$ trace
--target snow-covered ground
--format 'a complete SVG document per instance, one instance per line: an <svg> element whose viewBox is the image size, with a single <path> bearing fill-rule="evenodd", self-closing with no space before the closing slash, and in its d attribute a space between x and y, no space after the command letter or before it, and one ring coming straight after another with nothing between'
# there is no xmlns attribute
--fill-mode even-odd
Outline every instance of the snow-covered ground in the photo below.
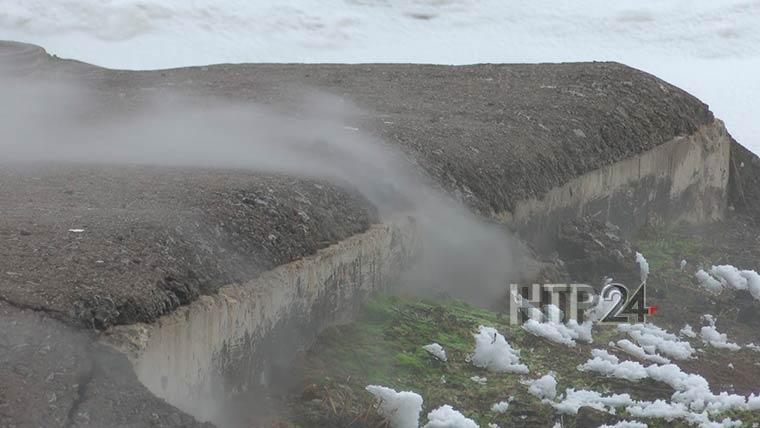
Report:
<svg viewBox="0 0 760 428"><path fill-rule="evenodd" d="M760 153L760 0L587 0L580 2L557 0L311 0L0 0L0 38L38 43L59 56L75 58L109 67L137 69L172 67L224 62L415 62L457 64L488 62L548 62L590 60L616 60L648 71L695 94L710 105L739 141Z"/></svg>

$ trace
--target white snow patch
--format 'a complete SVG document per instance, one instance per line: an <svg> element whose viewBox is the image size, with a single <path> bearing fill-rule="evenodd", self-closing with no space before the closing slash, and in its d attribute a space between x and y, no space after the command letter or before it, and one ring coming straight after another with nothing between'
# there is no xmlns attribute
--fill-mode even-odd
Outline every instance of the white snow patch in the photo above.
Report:
<svg viewBox="0 0 760 428"><path fill-rule="evenodd" d="M428 415L428 423L422 428L479 428L477 424L472 419L467 418L458 411L454 409L449 405L444 405L431 411Z"/></svg>
<svg viewBox="0 0 760 428"><path fill-rule="evenodd" d="M649 271L649 265L647 261L641 253L636 252L635 259L636 257L636 262L639 266L640 274L640 278L642 283L646 282L648 277Z"/></svg>
<svg viewBox="0 0 760 428"><path fill-rule="evenodd" d="M550 304L545 307L546 317L547 321L541 322L535 318L531 318L522 325L523 329L532 334L563 345L574 347L578 340L588 343L592 343L592 323L589 319L580 324L575 319L571 319L566 323L559 322L562 315L560 309L555 306Z"/></svg>
<svg viewBox="0 0 760 428"><path fill-rule="evenodd" d="M447 359L446 353L444 349L440 344L436 343L432 343L424 346L423 348L438 359L445 362Z"/></svg>
<svg viewBox="0 0 760 428"><path fill-rule="evenodd" d="M731 265L720 265L716 266L712 266L709 273L716 278L720 279L727 285L736 290L745 290L748 288L747 279L743 276L737 268Z"/></svg>
<svg viewBox="0 0 760 428"><path fill-rule="evenodd" d="M556 390L557 382L552 372L542 377L529 383L530 385L528 391L530 394L542 399L554 399L556 396Z"/></svg>
<svg viewBox="0 0 760 428"><path fill-rule="evenodd" d="M670 360L662 356L655 353L655 346L648 346L645 348L635 344L625 338L617 342L617 346L627 353L638 358L660 364L666 364L670 363Z"/></svg>
<svg viewBox="0 0 760 428"><path fill-rule="evenodd" d="M710 292L714 294L719 294L723 289L723 283L714 278L709 274L702 269L701 269L696 272L695 276L698 281L703 288Z"/></svg>
<svg viewBox="0 0 760 428"><path fill-rule="evenodd" d="M635 404L629 394L614 394L605 396L596 391L584 390L575 390L569 387L565 393L564 398L558 402L552 402L551 404L559 413L570 414L577 414L579 409L587 406L602 411L608 411L613 408Z"/></svg>
<svg viewBox="0 0 760 428"><path fill-rule="evenodd" d="M627 333L637 344L645 349L652 347L659 353L671 358L682 360L691 357L695 350L688 342L682 341L675 335L665 330L650 323L641 323L637 324L621 324L617 326L619 330Z"/></svg>
<svg viewBox="0 0 760 428"><path fill-rule="evenodd" d="M528 373L528 367L519 361L519 350L513 349L503 336L493 327L480 326L478 333L474 335L476 342L476 346L470 361L476 366L494 372L524 373Z"/></svg>
<svg viewBox="0 0 760 428"><path fill-rule="evenodd" d="M423 399L419 394L409 391L398 392L390 388L377 385L369 385L365 389L374 396L378 402L378 413L388 420L392 428L418 428L419 424L419 416L422 409Z"/></svg>
<svg viewBox="0 0 760 428"><path fill-rule="evenodd" d="M748 289L750 293L756 300L760 300L760 275L756 271L752 270L743 270L739 272L747 281Z"/></svg>
<svg viewBox="0 0 760 428"><path fill-rule="evenodd" d="M648 424L636 421L628 421L624 420L612 425L608 425L606 424L599 427L600 428L648 428Z"/></svg>
<svg viewBox="0 0 760 428"><path fill-rule="evenodd" d="M683 328L681 329L679 333L684 336L691 338L696 338L697 336L696 331L695 333L693 329L690 324L685 324Z"/></svg>
<svg viewBox="0 0 760 428"><path fill-rule="evenodd" d="M504 413L508 410L509 406L509 401L501 401L497 403L496 403L491 406L491 411L495 412L496 413Z"/></svg>
<svg viewBox="0 0 760 428"><path fill-rule="evenodd" d="M471 380L481 385L485 385L487 381L487 378L475 375L475 376L470 377L470 381Z"/></svg>
<svg viewBox="0 0 760 428"><path fill-rule="evenodd" d="M718 332L714 326L711 325L702 327L700 334L703 341L707 344L716 348L725 349L736 351L742 348L741 346L735 343L729 342L726 334Z"/></svg>
<svg viewBox="0 0 760 428"><path fill-rule="evenodd" d="M74 233L82 233L86 230L82 229L78 229L74 228L72 229L68 229L69 232Z"/></svg>

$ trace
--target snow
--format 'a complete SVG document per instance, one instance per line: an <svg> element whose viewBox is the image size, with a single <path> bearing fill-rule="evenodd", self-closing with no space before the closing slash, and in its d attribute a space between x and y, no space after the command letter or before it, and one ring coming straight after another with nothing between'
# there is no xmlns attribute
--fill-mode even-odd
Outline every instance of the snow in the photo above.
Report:
<svg viewBox="0 0 760 428"><path fill-rule="evenodd" d="M682 1L638 0L567 2L536 0L528 2L505 2L501 0L428 0L406 1L285 0L274 2L259 0L129 0L107 1L77 0L3 0L0 16L0 39L12 39L41 44L52 53L115 68L161 68L214 63L260 62L412 62L457 64L609 60L622 62L656 75L683 88L707 102L737 140L757 152L760 145L760 81L756 75L760 65L760 4L744 0L700 0Z"/></svg>
<svg viewBox="0 0 760 428"><path fill-rule="evenodd" d="M748 287L747 280L740 272L737 268L731 265L720 265L716 266L712 266L709 273L716 278L721 279L723 283L724 283L736 290L746 290Z"/></svg>
<svg viewBox="0 0 760 428"><path fill-rule="evenodd" d="M583 371L588 371L597 372L607 376L635 381L643 379L649 376L645 368L639 362L628 361L620 362L616 356L610 354L606 351L601 349L593 349L592 354L593 358L583 364L578 366L578 370Z"/></svg>
<svg viewBox="0 0 760 428"><path fill-rule="evenodd" d="M696 338L697 335L689 324L685 324L683 328L681 329L679 333L684 336L691 338Z"/></svg>
<svg viewBox="0 0 760 428"><path fill-rule="evenodd" d="M68 231L72 233L83 233L84 231L84 229L69 229Z"/></svg>
<svg viewBox="0 0 760 428"><path fill-rule="evenodd" d="M702 269L700 269L696 272L695 276L699 283L704 288L708 291L714 294L719 294L723 289L723 282L719 281L706 272Z"/></svg>
<svg viewBox="0 0 760 428"><path fill-rule="evenodd" d="M470 377L470 380L477 383L481 385L485 385L487 381L487 378L475 375L475 376Z"/></svg>
<svg viewBox="0 0 760 428"><path fill-rule="evenodd" d="M670 363L670 360L655 353L654 352L654 347L649 347L645 348L637 345L626 339L622 339L617 342L617 346L627 353L638 358L660 364L666 364Z"/></svg>
<svg viewBox="0 0 760 428"><path fill-rule="evenodd" d="M649 271L649 265L647 261L641 253L636 252L635 256L636 262L639 266L640 274L640 278L642 283L646 282L648 277Z"/></svg>
<svg viewBox="0 0 760 428"><path fill-rule="evenodd" d="M598 410L607 411L612 408L635 404L629 394L614 394L605 396L598 392L587 390L576 390L568 387L562 400L558 402L551 403L554 408L560 413L567 414L577 414L580 407L591 407Z"/></svg>
<svg viewBox="0 0 760 428"><path fill-rule="evenodd" d="M739 272L747 281L748 289L750 293L756 300L760 300L760 275L756 271L752 270L743 270Z"/></svg>
<svg viewBox="0 0 760 428"><path fill-rule="evenodd" d="M379 404L378 411L381 415L388 420L392 428L419 428L419 416L422 410L423 399L420 395L409 391L398 392L390 388L376 385L369 385L365 389L376 398Z"/></svg>
<svg viewBox="0 0 760 428"><path fill-rule="evenodd" d="M496 413L504 413L508 410L509 406L509 401L501 401L497 403L496 403L491 406L491 411L495 412Z"/></svg>
<svg viewBox="0 0 760 428"><path fill-rule="evenodd" d="M479 428L477 424L472 420L466 417L449 405L444 405L431 411L428 415L428 423L422 428Z"/></svg>
<svg viewBox="0 0 760 428"><path fill-rule="evenodd" d="M645 349L652 347L658 352L672 358L679 360L690 358L695 351L691 345L687 342L679 340L677 336L661 328L650 323L640 323L638 324L621 324L617 326L619 330L627 333L637 344ZM655 352L648 352L652 354Z"/></svg>
<svg viewBox="0 0 760 428"><path fill-rule="evenodd" d="M522 328L533 335L545 338L550 341L571 347L575 347L577 339L588 343L592 343L592 322L588 320L579 325L576 319L571 319L565 324L559 322L561 315L560 309L555 306L550 304L545 306L546 318L547 320L543 322L537 321L542 318L535 317L530 319L523 323Z"/></svg>
<svg viewBox="0 0 760 428"><path fill-rule="evenodd" d="M476 346L470 361L476 366L494 372L524 373L528 373L528 369L526 365L520 363L519 358L519 350L513 349L503 336L494 328L480 325L478 333L474 335L476 342Z"/></svg>
<svg viewBox="0 0 760 428"><path fill-rule="evenodd" d="M710 345L716 348L725 349L736 351L742 348L739 345L728 341L727 334L718 332L714 326L704 326L701 330L700 335L702 339L705 343Z"/></svg>
<svg viewBox="0 0 760 428"><path fill-rule="evenodd" d="M557 382L553 374L551 373L531 382L528 391L530 394L542 399L554 399L556 396L556 390Z"/></svg>
<svg viewBox="0 0 760 428"><path fill-rule="evenodd" d="M447 359L446 353L444 349L440 344L436 343L432 343L427 345L423 346L423 350L424 349L438 359L445 362Z"/></svg>
<svg viewBox="0 0 760 428"><path fill-rule="evenodd" d="M648 424L636 421L628 421L624 420L620 421L613 425L608 425L606 424L599 427L600 428L648 428Z"/></svg>

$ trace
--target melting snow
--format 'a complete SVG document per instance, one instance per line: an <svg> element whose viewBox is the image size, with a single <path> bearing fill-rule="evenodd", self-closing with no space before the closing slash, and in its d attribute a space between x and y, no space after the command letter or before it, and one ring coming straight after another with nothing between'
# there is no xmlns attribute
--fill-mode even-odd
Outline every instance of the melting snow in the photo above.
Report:
<svg viewBox="0 0 760 428"><path fill-rule="evenodd" d="M723 284L719 281L703 270L701 269L696 272L695 277L699 281L700 285L708 291L714 294L719 294L723 289Z"/></svg>
<svg viewBox="0 0 760 428"><path fill-rule="evenodd" d="M649 271L649 265L647 261L641 253L636 252L636 262L639 266L640 274L640 278L642 283L646 282L648 277Z"/></svg>
<svg viewBox="0 0 760 428"><path fill-rule="evenodd" d="M478 333L474 335L476 342L475 350L471 358L471 362L476 366L494 372L528 373L528 367L519 361L519 350L513 349L503 336L494 328L490 327L480 326Z"/></svg>
<svg viewBox="0 0 760 428"><path fill-rule="evenodd" d="M542 399L554 399L556 396L556 390L557 382L552 372L542 377L529 383L529 387L528 391L530 394Z"/></svg>
<svg viewBox="0 0 760 428"><path fill-rule="evenodd" d="M679 340L677 336L661 328L649 323L642 323L638 324L620 324L618 327L619 330L627 333L637 344L645 349L652 349L652 347L658 352L674 359L681 360L691 357L695 351L691 345L687 342ZM652 354L655 352L648 352Z"/></svg>
<svg viewBox="0 0 760 428"><path fill-rule="evenodd" d="M428 413L428 423L422 428L479 428L477 424L472 420L466 417L449 405L444 405Z"/></svg>
<svg viewBox="0 0 760 428"><path fill-rule="evenodd" d="M419 428L419 416L422 409L423 399L419 394L408 391L398 392L390 388L376 385L370 385L365 388L369 392L378 400L378 413L388 420L392 428Z"/></svg>
<svg viewBox="0 0 760 428"><path fill-rule="evenodd" d="M447 357L445 351L441 345L437 343L432 343L423 347L423 348L438 359L442 361L447 361Z"/></svg>
<svg viewBox="0 0 760 428"><path fill-rule="evenodd" d="M496 413L504 413L508 410L509 406L509 401L503 401L496 403L491 406L491 411L492 411Z"/></svg>
<svg viewBox="0 0 760 428"><path fill-rule="evenodd" d="M726 334L718 332L715 326L716 319L710 315L705 315L703 318L710 324L702 327L701 330L700 335L703 341L711 346L722 349L727 349L737 351L742 347L735 343L729 342Z"/></svg>

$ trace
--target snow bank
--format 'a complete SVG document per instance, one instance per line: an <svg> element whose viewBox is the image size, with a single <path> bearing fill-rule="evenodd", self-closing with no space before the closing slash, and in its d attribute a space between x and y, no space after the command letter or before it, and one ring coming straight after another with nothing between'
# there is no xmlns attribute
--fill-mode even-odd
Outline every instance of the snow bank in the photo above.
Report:
<svg viewBox="0 0 760 428"><path fill-rule="evenodd" d="M639 362L628 361L620 362L616 356L610 354L605 350L595 348L592 352L592 358L585 363L578 366L578 370L585 371L597 372L610 377L626 379L632 381L637 381L649 377L646 370Z"/></svg>
<svg viewBox="0 0 760 428"><path fill-rule="evenodd" d="M552 372L542 377L529 383L529 387L528 391L530 394L542 399L548 399L553 400L556 396L556 390L557 382Z"/></svg>
<svg viewBox="0 0 760 428"><path fill-rule="evenodd" d="M428 423L422 428L479 428L477 424L472 420L466 417L454 409L449 405L444 405L431 411L428 415Z"/></svg>
<svg viewBox="0 0 760 428"><path fill-rule="evenodd" d="M442 361L447 361L447 357L444 348L440 344L436 343L432 343L424 346L423 348L438 359Z"/></svg>
<svg viewBox="0 0 760 428"><path fill-rule="evenodd" d="M369 385L365 389L374 396L378 402L378 410L379 414L388 420L392 428L419 428L419 416L422 410L423 399L420 395L413 392L407 391L398 392L390 388L376 385Z"/></svg>
<svg viewBox="0 0 760 428"><path fill-rule="evenodd" d="M474 335L476 342L476 346L474 352L471 357L471 362L476 366L494 372L524 373L528 373L528 367L519 361L519 350L513 349L503 336L494 328L480 325L478 333Z"/></svg>

